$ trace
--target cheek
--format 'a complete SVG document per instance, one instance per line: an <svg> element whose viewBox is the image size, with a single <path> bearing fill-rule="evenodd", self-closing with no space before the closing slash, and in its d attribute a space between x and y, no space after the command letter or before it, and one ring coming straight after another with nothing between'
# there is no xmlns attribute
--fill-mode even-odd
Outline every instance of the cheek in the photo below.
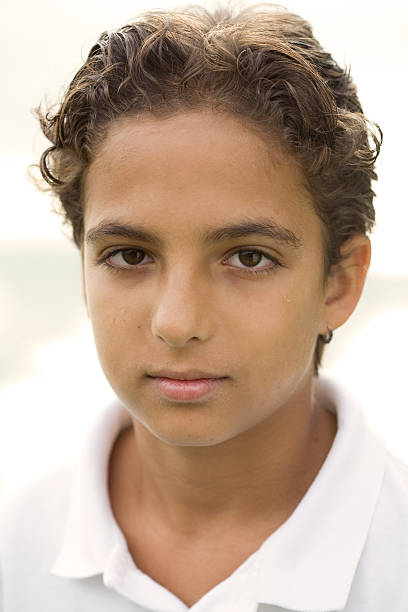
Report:
<svg viewBox="0 0 408 612"><path fill-rule="evenodd" d="M122 300L120 292L104 290L95 283L88 286L88 309L93 331L97 352L103 369L108 378L123 367L123 363L127 358L130 347L136 347L139 343L138 333L142 328L141 322L138 322L139 313L137 308L129 306L129 300Z"/></svg>
<svg viewBox="0 0 408 612"><path fill-rule="evenodd" d="M286 301L284 313L285 319L285 323L286 353L289 357L293 365L297 364L301 367L303 363L308 363L313 359L318 335L323 306L323 300L317 287L313 289L313 285L306 291L302 290L296 294L295 298Z"/></svg>
<svg viewBox="0 0 408 612"><path fill-rule="evenodd" d="M235 320L235 329L241 328L243 333L235 335L241 345L241 350L248 354L249 350L259 366L272 367L279 367L280 371L301 368L310 361L313 355L318 335L323 300L320 296L318 288L311 285L307 290L299 286L288 287L284 290L270 292L267 298L257 302L255 307L251 308L251 318L246 327L239 326L239 320Z"/></svg>

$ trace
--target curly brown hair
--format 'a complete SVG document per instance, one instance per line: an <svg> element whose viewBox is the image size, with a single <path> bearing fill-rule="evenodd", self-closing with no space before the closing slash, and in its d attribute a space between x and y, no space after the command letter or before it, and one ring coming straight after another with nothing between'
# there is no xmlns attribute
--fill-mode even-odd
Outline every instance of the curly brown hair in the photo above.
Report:
<svg viewBox="0 0 408 612"><path fill-rule="evenodd" d="M374 167L382 141L381 128L365 119L349 70L342 69L314 38L309 23L275 4L261 3L239 10L230 5L219 6L211 12L196 4L173 9L146 11L129 24L111 32L103 33L74 77L56 110L44 113L40 107L36 110L43 132L52 144L42 155L39 165L43 177L61 205L65 220L70 224L76 245L81 248L83 240L83 187L87 169L94 158L111 122L120 117L148 112L160 118L184 111L209 108L243 118L268 142L279 141L301 165L316 211L323 223L325 237L324 277L325 281L332 266L340 261L342 245L355 233L366 234L372 230L375 220L371 182L377 178ZM315 348L314 369L317 376L324 345L319 336Z"/></svg>

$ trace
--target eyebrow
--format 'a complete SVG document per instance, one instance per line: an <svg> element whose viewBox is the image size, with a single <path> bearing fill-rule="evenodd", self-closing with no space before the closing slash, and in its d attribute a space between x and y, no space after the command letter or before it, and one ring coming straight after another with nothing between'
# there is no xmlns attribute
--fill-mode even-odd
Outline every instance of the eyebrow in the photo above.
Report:
<svg viewBox="0 0 408 612"><path fill-rule="evenodd" d="M222 227L206 229L200 233L200 238L204 245L231 239L255 235L267 237L293 248L298 248L302 246L302 240L291 230L268 218L262 218L253 220L245 220ZM124 223L118 223L107 220L101 222L87 232L85 241L89 244L94 243L108 236L112 236L132 239L141 241L153 245L162 245L163 241L158 234L140 227Z"/></svg>

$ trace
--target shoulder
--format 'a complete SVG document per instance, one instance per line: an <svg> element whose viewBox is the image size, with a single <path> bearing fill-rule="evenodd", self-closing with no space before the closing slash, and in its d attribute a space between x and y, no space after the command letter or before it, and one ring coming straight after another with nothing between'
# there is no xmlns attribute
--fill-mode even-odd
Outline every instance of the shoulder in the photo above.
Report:
<svg viewBox="0 0 408 612"><path fill-rule="evenodd" d="M388 545L391 549L395 546L395 552L401 551L406 556L406 567L408 567L408 466L392 454L387 452L386 464L381 489L373 519L372 531L379 537L381 536L384 540L384 545Z"/></svg>
<svg viewBox="0 0 408 612"><path fill-rule="evenodd" d="M349 609L364 609L363 602L372 600L373 610L381 609L406 610L408 599L408 583L406 579L408 564L408 466L388 452L380 491L375 509L369 529L366 542L357 568L355 580L351 591L350 600L356 606Z"/></svg>
<svg viewBox="0 0 408 612"><path fill-rule="evenodd" d="M71 490L75 474L75 465L65 464L25 485L1 501L0 508L0 561L3 572L14 566L21 569L23 565L39 564L50 562L57 551L68 509Z"/></svg>
<svg viewBox="0 0 408 612"><path fill-rule="evenodd" d="M391 528L393 533L398 529L401 535L408 539L408 466L388 451L386 461L382 485L374 518L374 522L377 527L382 526L385 530Z"/></svg>

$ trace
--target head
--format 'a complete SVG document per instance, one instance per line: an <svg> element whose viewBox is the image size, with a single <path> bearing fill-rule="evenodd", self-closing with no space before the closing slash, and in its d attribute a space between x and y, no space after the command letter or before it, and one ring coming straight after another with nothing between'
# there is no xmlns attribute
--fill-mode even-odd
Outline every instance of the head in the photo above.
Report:
<svg viewBox="0 0 408 612"><path fill-rule="evenodd" d="M296 186L299 204L315 215L316 258L319 286L324 291L338 265L347 257L348 245L365 237L372 229L375 219L371 183L376 177L374 165L381 143L381 133L364 116L351 78L315 40L308 22L278 7L265 5L238 11L223 6L212 12L196 6L175 10L146 12L130 24L110 33L104 32L90 51L87 60L74 77L56 112L38 112L43 131L52 144L41 157L40 168L43 176L61 204L64 215L71 226L74 241L83 253L88 199L94 201L95 186L112 167L109 150L116 151L120 160L125 159L132 143L126 135L133 134L135 143L146 143L145 154L149 160L149 147L168 144L170 152L175 145L174 134L182 135L193 156L194 147L220 147L229 156L226 165L232 174L239 166L242 177L260 155L258 173L281 172L281 178ZM324 345L318 332L313 344L313 371L317 376ZM147 222L150 214L160 223L160 211L145 204L140 208ZM221 209L210 206L202 220L215 220ZM284 189L278 180L274 188L285 190L284 202L290 203L290 185ZM307 220L293 212L298 219L299 231ZM164 176L171 158L163 159ZM223 172L223 157L219 156L219 173ZM176 201L169 199L167 205L177 207ZM188 197L178 200L188 206ZM280 210L277 215L285 226ZM241 154L247 146L248 156Z"/></svg>

